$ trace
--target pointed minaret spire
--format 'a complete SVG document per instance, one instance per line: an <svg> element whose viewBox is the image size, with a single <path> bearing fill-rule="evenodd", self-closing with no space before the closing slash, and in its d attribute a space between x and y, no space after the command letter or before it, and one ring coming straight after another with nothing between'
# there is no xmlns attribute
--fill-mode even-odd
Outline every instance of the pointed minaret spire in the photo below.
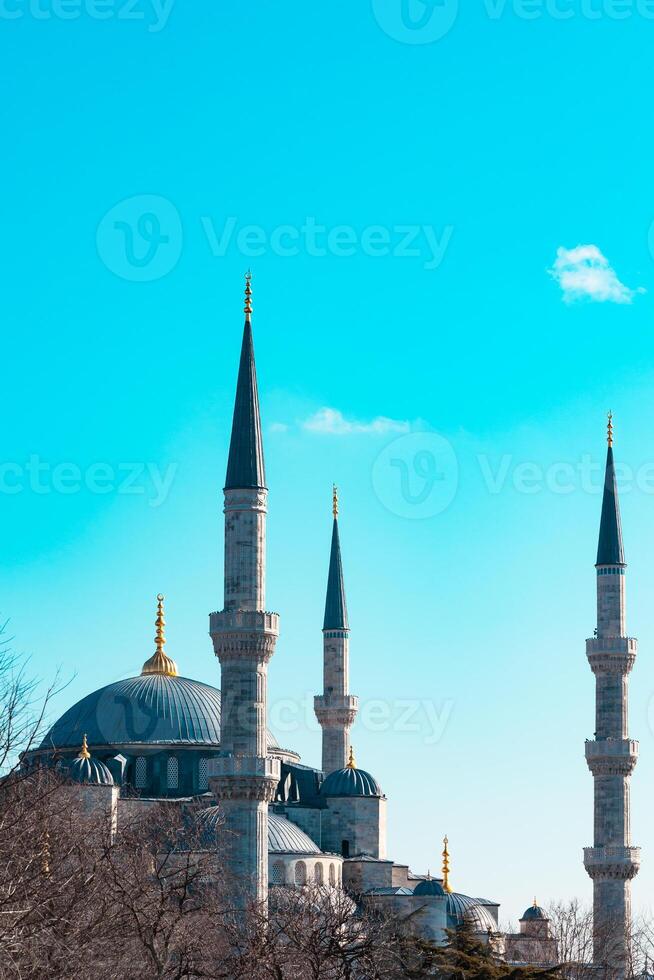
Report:
<svg viewBox="0 0 654 980"><path fill-rule="evenodd" d="M332 494L332 509L333 521L331 547L323 630L323 694L313 699L316 716L322 728L322 767L325 774L351 766L355 762L349 743L349 733L358 709L358 699L349 693L349 627L341 555L338 523L339 505L338 490L334 484Z"/></svg>
<svg viewBox="0 0 654 980"><path fill-rule="evenodd" d="M225 489L248 489L265 488L266 483L258 392L251 321L252 305L251 272L246 273L245 299L245 322L241 352L234 411Z"/></svg>
<svg viewBox="0 0 654 980"><path fill-rule="evenodd" d="M333 524L329 570L323 630L334 629L349 630L342 563L338 525L339 502L337 488L334 484L332 502Z"/></svg>
<svg viewBox="0 0 654 980"><path fill-rule="evenodd" d="M450 859L448 838L446 835L443 840L444 848L442 854L443 862L442 866L443 882L443 889L447 894L452 893L452 888L449 881L450 867Z"/></svg>
<svg viewBox="0 0 654 980"><path fill-rule="evenodd" d="M625 565L619 504L613 452L613 415L609 412L608 421L608 445L603 498L598 548L596 565Z"/></svg>

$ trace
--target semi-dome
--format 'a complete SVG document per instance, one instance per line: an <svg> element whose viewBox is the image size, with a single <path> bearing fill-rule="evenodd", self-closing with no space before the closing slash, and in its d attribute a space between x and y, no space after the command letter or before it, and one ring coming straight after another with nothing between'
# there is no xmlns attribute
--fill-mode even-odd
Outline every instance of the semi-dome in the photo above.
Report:
<svg viewBox="0 0 654 980"><path fill-rule="evenodd" d="M88 695L67 710L52 727L41 744L41 750L77 748L80 744L83 733L87 733L89 744L95 748L147 744L155 745L188 744L216 746L220 745L221 693L217 688L192 679L160 673L151 673L115 682ZM273 736L268 732L268 749L279 749Z"/></svg>
<svg viewBox="0 0 654 980"><path fill-rule="evenodd" d="M536 900L534 900L534 904L525 911L520 921L548 920L548 916L542 908L537 905Z"/></svg>
<svg viewBox="0 0 654 980"><path fill-rule="evenodd" d="M321 854L320 849L307 834L285 817L278 814L269 813L268 820L268 853L315 854ZM215 835L220 825L221 814L219 806L212 806L201 811L198 816L204 830L210 835Z"/></svg>
<svg viewBox="0 0 654 980"><path fill-rule="evenodd" d="M494 904L484 899L475 898L457 893L450 893L448 897L447 906L448 928L457 928L465 922L471 925L478 932L497 932L498 926L490 909Z"/></svg>
<svg viewBox="0 0 654 980"><path fill-rule="evenodd" d="M114 785L114 779L108 767L100 760L92 758L89 752L85 735L82 742L82 748L79 754L70 764L67 768L67 774L76 783L91 785Z"/></svg>
<svg viewBox="0 0 654 980"><path fill-rule="evenodd" d="M428 877L417 884L413 891L413 895L417 897L444 896L446 894L439 880Z"/></svg>

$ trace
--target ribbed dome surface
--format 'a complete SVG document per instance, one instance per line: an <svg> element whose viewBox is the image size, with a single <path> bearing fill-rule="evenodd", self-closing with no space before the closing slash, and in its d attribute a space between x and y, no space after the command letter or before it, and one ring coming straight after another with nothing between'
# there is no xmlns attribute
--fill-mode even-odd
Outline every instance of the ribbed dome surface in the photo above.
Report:
<svg viewBox="0 0 654 980"><path fill-rule="evenodd" d="M448 921L448 927L455 928L459 926L465 921L469 922L475 930L480 932L497 931L498 927L492 914L487 906L491 904L482 899L474 898L457 893L450 893L448 897L447 907Z"/></svg>
<svg viewBox="0 0 654 980"><path fill-rule="evenodd" d="M277 814L270 813L268 819L268 853L277 853L321 854L320 850L313 840L298 827L286 818ZM200 812L199 818L209 834L215 833L220 823L220 806L211 806Z"/></svg>
<svg viewBox="0 0 654 980"><path fill-rule="evenodd" d="M383 796L381 788L373 776L364 770L348 767L341 770L337 770L329 774L321 785L320 792L321 796L350 796L379 797Z"/></svg>
<svg viewBox="0 0 654 980"><path fill-rule="evenodd" d="M413 895L418 897L423 896L443 896L446 894L440 882L435 879L426 879L418 883L413 892Z"/></svg>
<svg viewBox="0 0 654 980"><path fill-rule="evenodd" d="M114 785L113 777L110 771L102 761L91 758L84 758L79 756L73 760L68 769L68 774L75 782L83 784L100 785Z"/></svg>
<svg viewBox="0 0 654 980"><path fill-rule="evenodd" d="M187 743L218 746L220 742L221 694L218 689L188 678L151 674L126 679L109 685L88 695L68 710L53 726L41 744L42 749L79 747L83 734L87 735L89 745L93 747L147 743L156 744ZM268 733L268 748L276 748L275 739Z"/></svg>

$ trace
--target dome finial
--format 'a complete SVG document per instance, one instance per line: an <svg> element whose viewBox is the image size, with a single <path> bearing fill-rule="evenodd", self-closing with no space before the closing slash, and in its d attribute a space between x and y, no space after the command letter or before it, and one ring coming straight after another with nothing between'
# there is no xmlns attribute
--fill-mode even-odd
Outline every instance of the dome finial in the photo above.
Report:
<svg viewBox="0 0 654 980"><path fill-rule="evenodd" d="M334 483L333 487L332 510L334 519L338 519L339 509L339 505L338 488Z"/></svg>
<svg viewBox="0 0 654 980"><path fill-rule="evenodd" d="M245 303L244 310L247 323L251 322L252 308L252 290L251 285L252 275L249 269L245 276Z"/></svg>
<svg viewBox="0 0 654 980"><path fill-rule="evenodd" d="M443 840L444 848L442 853L443 861L442 867L443 877L443 890L448 894L452 892L452 889L449 882L450 863L449 859L448 838L446 835Z"/></svg>
<svg viewBox="0 0 654 980"><path fill-rule="evenodd" d="M354 750L352 746L350 746L349 753L349 758L347 768L353 770L357 768L355 759Z"/></svg>
<svg viewBox="0 0 654 980"><path fill-rule="evenodd" d="M611 410L608 412L607 439L609 448L613 448L613 415Z"/></svg>
<svg viewBox="0 0 654 980"><path fill-rule="evenodd" d="M87 736L85 733L83 736L82 745L80 752L77 757L77 758L85 760L89 760L91 757L88 747Z"/></svg>
<svg viewBox="0 0 654 980"><path fill-rule="evenodd" d="M156 647L155 654L144 663L141 674L161 674L173 677L178 676L178 669L176 663L164 653L165 637L164 596L160 593L157 597L157 616L155 621L156 629L155 643Z"/></svg>
<svg viewBox="0 0 654 980"><path fill-rule="evenodd" d="M536 908L538 908L537 898L535 896L534 898L533 907Z"/></svg>

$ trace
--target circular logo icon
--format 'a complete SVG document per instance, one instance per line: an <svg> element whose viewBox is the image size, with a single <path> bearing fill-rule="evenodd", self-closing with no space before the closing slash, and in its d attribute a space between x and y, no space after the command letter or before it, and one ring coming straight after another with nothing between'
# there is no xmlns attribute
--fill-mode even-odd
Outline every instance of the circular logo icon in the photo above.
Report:
<svg viewBox="0 0 654 980"><path fill-rule="evenodd" d="M435 432L421 431L402 436L387 445L378 456L373 465L372 480L374 490L381 503L392 513L403 518L419 520L433 517L445 511L456 495L459 471L458 462L452 446L447 439Z"/></svg>
<svg viewBox="0 0 654 980"><path fill-rule="evenodd" d="M108 269L120 278L135 282L149 282L164 278L176 265L182 252L183 234L181 218L175 206L167 199L154 195L140 195L119 202L103 217L97 229L96 242L99 256Z"/></svg>
<svg viewBox="0 0 654 980"><path fill-rule="evenodd" d="M382 29L389 37L402 43L418 45L434 43L446 36L455 24L459 10L459 0L372 0L372 7L375 18Z"/></svg>

